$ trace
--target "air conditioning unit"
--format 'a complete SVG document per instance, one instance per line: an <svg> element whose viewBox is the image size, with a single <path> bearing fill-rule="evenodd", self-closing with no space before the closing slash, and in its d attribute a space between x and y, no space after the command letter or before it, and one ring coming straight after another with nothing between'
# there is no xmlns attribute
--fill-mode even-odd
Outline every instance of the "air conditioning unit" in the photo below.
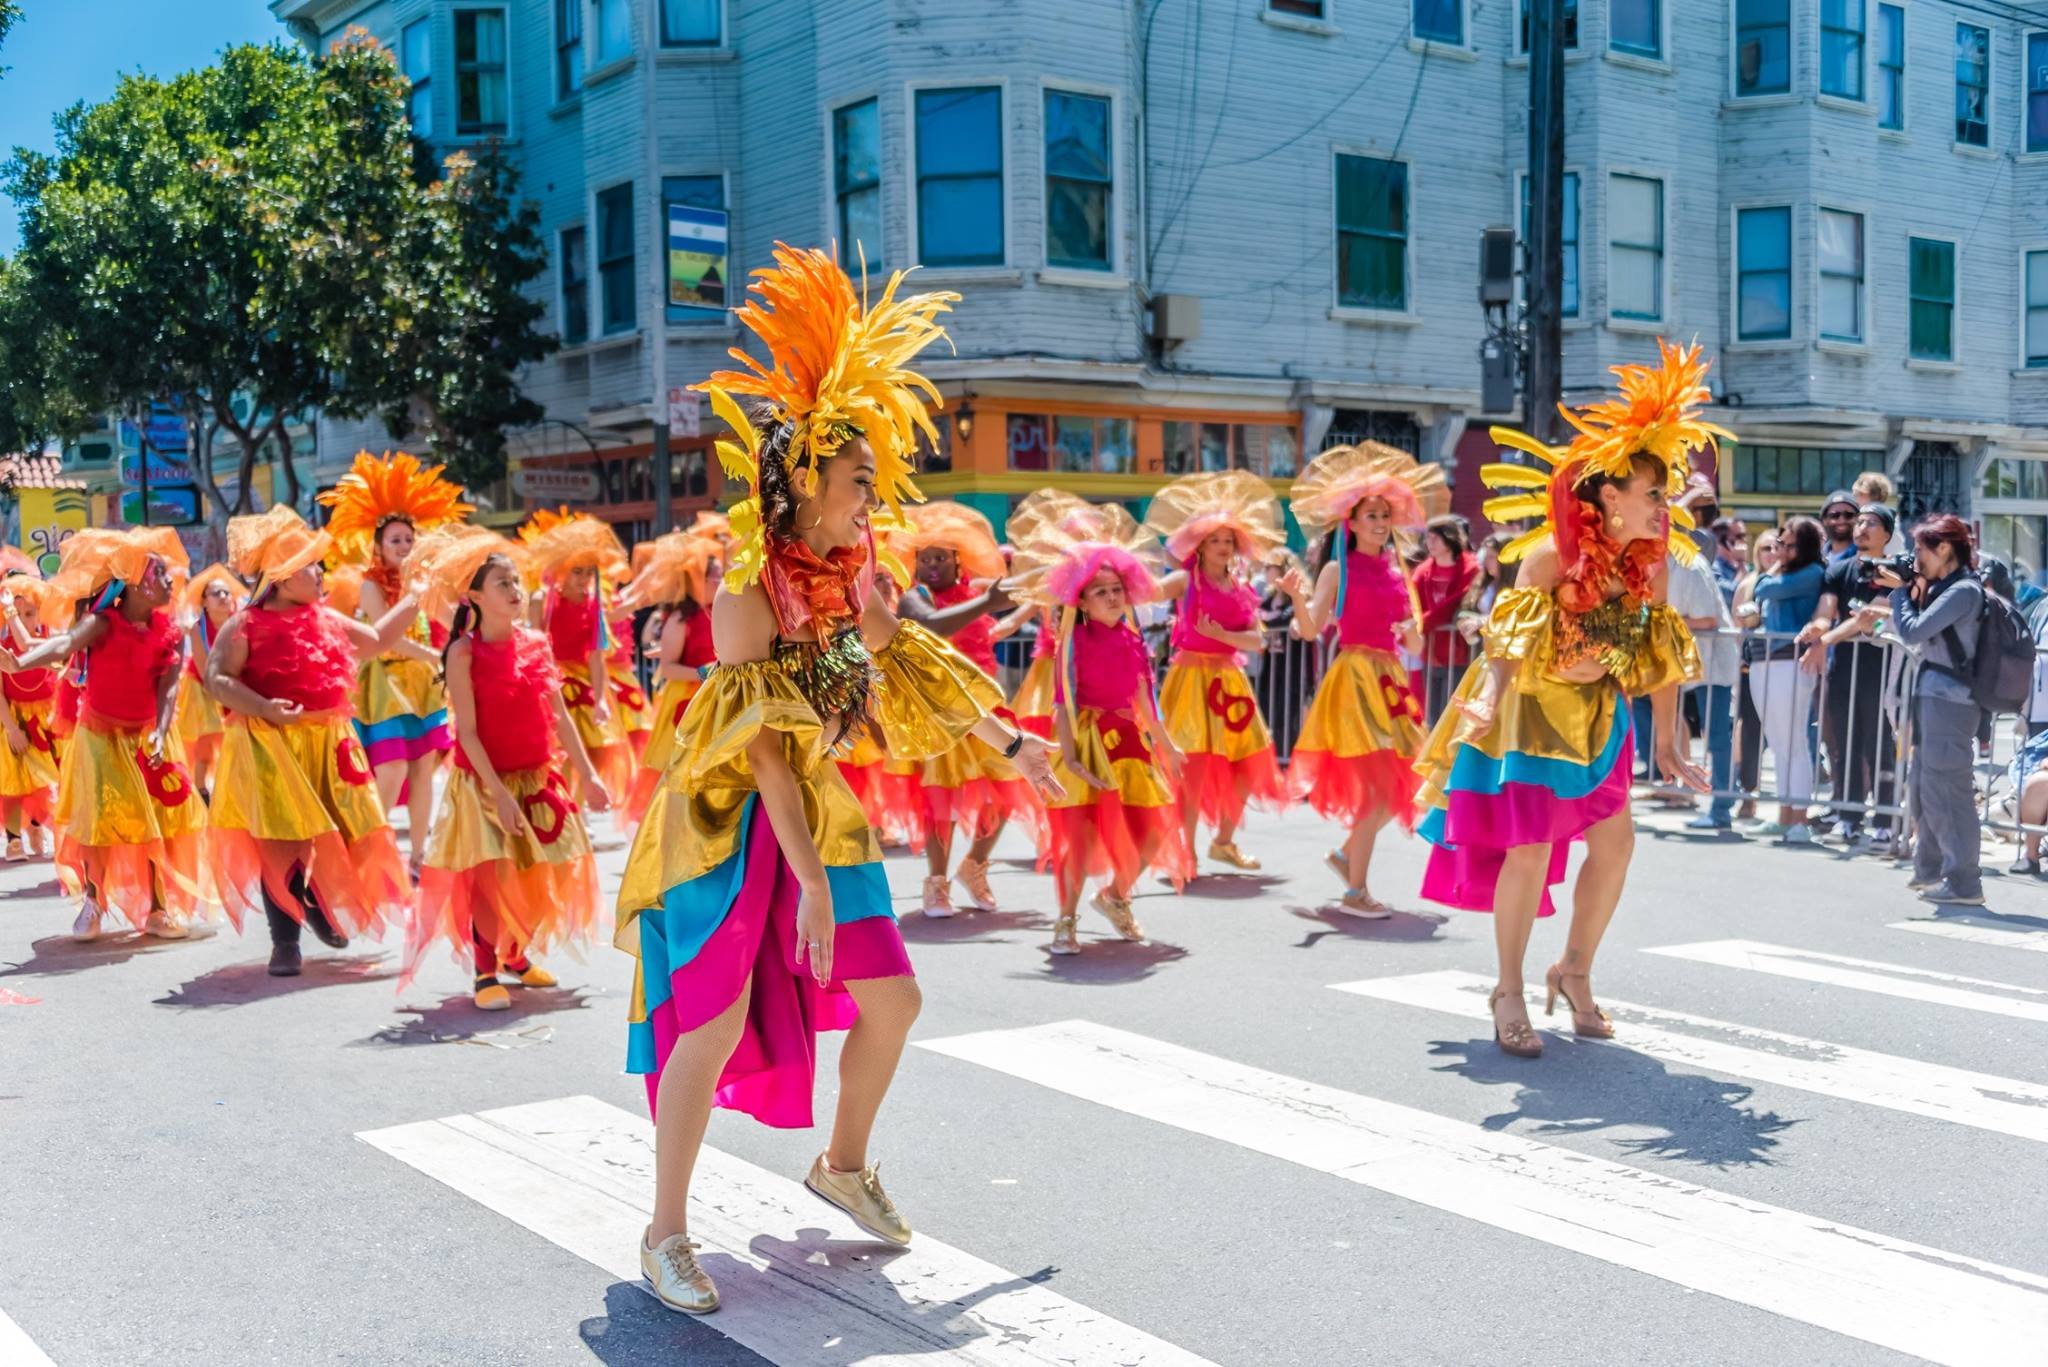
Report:
<svg viewBox="0 0 2048 1367"><path fill-rule="evenodd" d="M1164 346L1172 346L1196 340L1200 336L1201 313L1199 296L1187 294L1160 294L1151 299L1151 338Z"/></svg>

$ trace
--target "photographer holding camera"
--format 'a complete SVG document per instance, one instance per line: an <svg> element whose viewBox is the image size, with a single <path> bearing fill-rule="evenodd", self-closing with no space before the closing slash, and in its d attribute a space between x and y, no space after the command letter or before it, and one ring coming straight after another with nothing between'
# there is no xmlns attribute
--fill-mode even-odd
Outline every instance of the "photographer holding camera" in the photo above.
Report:
<svg viewBox="0 0 2048 1367"><path fill-rule="evenodd" d="M1828 565L1816 611L1799 635L1802 669L1825 678L1823 734L1831 765L1831 797L1837 805L1843 839L1861 850L1889 843L1889 816L1874 813L1867 838L1862 834L1863 806L1875 788L1878 805L1891 803L1894 736L1882 708L1887 659L1870 623L1889 615L1889 591L1877 582L1878 570L1888 567L1902 580L1916 572L1911 556L1888 557L1885 550L1896 529L1896 514L1889 507L1874 504L1858 511L1852 532L1855 555ZM1877 612L1867 619L1861 609L1875 603Z"/></svg>
<svg viewBox="0 0 2048 1367"><path fill-rule="evenodd" d="M1897 565L1878 566L1873 581L1891 592L1891 613L1895 634L1920 653L1922 664L1913 684L1915 747L1908 779L1908 799L1916 828L1913 887L1925 900L1940 904L1983 905L1979 821L1973 781L1977 733L1981 712L1971 686L1986 592L1972 573L1977 558L1968 525L1952 514L1927 517L1913 531L1915 570L1909 581ZM1858 617L1873 625L1881 615L1875 604L1865 604Z"/></svg>

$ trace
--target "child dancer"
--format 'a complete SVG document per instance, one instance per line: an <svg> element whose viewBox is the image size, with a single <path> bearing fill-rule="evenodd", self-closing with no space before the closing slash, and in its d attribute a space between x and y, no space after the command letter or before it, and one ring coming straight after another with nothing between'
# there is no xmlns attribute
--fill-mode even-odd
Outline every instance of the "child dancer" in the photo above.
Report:
<svg viewBox="0 0 2048 1367"><path fill-rule="evenodd" d="M614 642L603 598L605 574L621 574L630 563L609 524L580 513L546 528L527 543L542 583L539 624L548 635L562 679L562 693L596 772L601 776L610 807L623 809L632 786L634 764L623 718L614 703L609 660ZM573 788L580 802L587 797L578 775Z"/></svg>
<svg viewBox="0 0 2048 1367"><path fill-rule="evenodd" d="M641 565L622 600L636 607L656 607L659 623L654 654L658 687L652 713L654 718L623 815L635 827L644 816L653 793L674 752L676 730L691 699L701 687L704 670L716 663L709 608L722 576L722 551L716 540L686 532L673 532L634 548Z"/></svg>
<svg viewBox="0 0 2048 1367"><path fill-rule="evenodd" d="M1259 599L1247 580L1248 567L1277 553L1286 545L1280 510L1266 482L1244 470L1183 477L1160 491L1148 510L1147 525L1164 540L1169 563L1181 567L1160 582L1161 595L1180 599L1173 632L1174 653L1161 688L1160 703L1169 733L1188 765L1181 791L1185 837L1192 852L1198 819L1215 827L1208 858L1240 870L1258 870L1260 862L1238 850L1234 837L1248 802L1277 810L1286 794L1273 745L1244 667L1247 652L1263 654L1266 640L1258 615Z"/></svg>
<svg viewBox="0 0 2048 1367"><path fill-rule="evenodd" d="M986 518L961 504L944 502L911 506L905 510L906 527L889 538L890 549L915 564L916 581L903 596L899 612L945 638L989 677L992 687L998 671L990 615L1013 607L1000 582L1007 568ZM998 910L988 879L989 857L1007 821L1016 817L1042 827L1042 808L1031 786L1004 757L972 737L924 765L920 786L928 874L923 887L922 914L937 919L954 915L948 872L954 827L969 831L973 841L956 874L976 910Z"/></svg>
<svg viewBox="0 0 2048 1367"><path fill-rule="evenodd" d="M58 759L50 725L58 671L52 667L23 669L0 676L0 733L0 817L4 817L6 837L5 859L9 862L48 856L58 774ZM51 634L48 620L66 607L52 598L50 584L32 575L16 572L0 580L0 610L4 610L9 644L18 651L32 650Z"/></svg>
<svg viewBox="0 0 2048 1367"><path fill-rule="evenodd" d="M585 939L604 917L594 859L582 817L569 798L561 760L578 773L598 810L607 801L565 705L547 637L525 625L517 546L492 532L463 528L426 537L414 554L419 566L408 581L421 589L428 616L452 615L451 638L445 653L447 690L459 743L425 856L403 974L409 981L432 940L442 937L475 966L474 1003L480 1010L505 1010L513 1004L501 974L528 988L554 986L556 979L530 957L561 942Z"/></svg>
<svg viewBox="0 0 2048 1367"><path fill-rule="evenodd" d="M180 686L177 717L177 731L185 746L195 781L202 793L209 793L211 773L225 727L219 703L204 686L205 666L215 639L245 600L243 585L225 565L214 564L191 579L181 597L189 618L186 659Z"/></svg>
<svg viewBox="0 0 2048 1367"><path fill-rule="evenodd" d="M391 651L361 662L354 701L356 733L369 757L383 810L394 810L403 795L407 807L412 870L417 871L433 811L434 776L443 752L453 746L433 629L424 615L413 622ZM319 497L332 511L326 528L342 561L363 564L358 601L345 614L374 623L402 596L405 566L419 536L461 520L472 510L455 484L441 476L442 466L426 467L405 451L378 457L363 450L334 487Z"/></svg>
<svg viewBox="0 0 2048 1367"><path fill-rule="evenodd" d="M1446 496L1441 467L1420 465L1405 452L1371 442L1327 450L1312 460L1292 491L1295 518L1313 535L1328 532L1325 555L1312 592L1299 573L1283 581L1294 606L1296 634L1316 641L1334 621L1338 644L1306 717L1290 761L1290 793L1348 830L1345 846L1326 861L1344 879L1345 891L1337 909L1363 919L1386 919L1392 912L1368 890L1370 864L1378 832L1392 819L1410 826L1418 780L1413 763L1424 738L1422 705L1395 650L1420 648L1412 595L1395 557L1395 530L1418 530Z"/></svg>
<svg viewBox="0 0 2048 1367"><path fill-rule="evenodd" d="M0 649L0 670L34 669L79 657L82 668L79 723L62 761L54 818L60 830L55 863L65 891L82 899L72 938L97 939L105 911L117 911L143 932L163 938L181 938L205 891L202 838L207 812L192 784L173 725L182 650L178 629L165 610L173 595L172 571L186 566L185 551L171 528L124 531L90 530L74 534L63 546L63 564L92 597L87 610L63 633L49 638L18 658Z"/></svg>
<svg viewBox="0 0 2048 1367"><path fill-rule="evenodd" d="M1060 909L1049 951L1061 955L1078 954L1077 907L1087 878L1106 879L1092 904L1127 941L1142 941L1146 936L1130 905L1130 892L1146 869L1158 869L1179 886L1194 872L1174 793L1182 775L1182 758L1159 717L1149 652L1129 616L1134 605L1157 597L1156 580L1139 556L1151 539L1119 507L1105 506L1089 526L1011 526L1020 581L1039 604L1061 612L1056 688L1058 760L1053 769L1064 791L1048 801L1050 835L1047 860L1053 869Z"/></svg>
<svg viewBox="0 0 2048 1367"><path fill-rule="evenodd" d="M228 712L212 799L210 847L224 905L237 928L259 911L268 923L272 944L269 974L295 977L301 970L300 932L303 924L331 948L345 948L350 934L373 932L405 913L412 897L404 863L374 786L367 753L349 722L359 654L384 654L417 620L417 600L402 596L372 629L323 603L321 560L332 547L328 533L312 531L287 504L260 515L236 518L228 526L229 564L257 584L249 605L230 621L216 640L207 667L207 685Z"/></svg>

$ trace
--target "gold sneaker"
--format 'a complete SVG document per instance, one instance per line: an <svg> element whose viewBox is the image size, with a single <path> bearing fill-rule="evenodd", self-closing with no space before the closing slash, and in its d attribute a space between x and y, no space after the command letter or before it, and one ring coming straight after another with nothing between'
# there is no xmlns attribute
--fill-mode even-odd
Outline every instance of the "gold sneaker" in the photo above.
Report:
<svg viewBox="0 0 2048 1367"><path fill-rule="evenodd" d="M524 970L516 971L506 968L501 968L500 973L510 975L522 986L534 988L546 988L558 986L558 979L548 970L530 961Z"/></svg>
<svg viewBox="0 0 2048 1367"><path fill-rule="evenodd" d="M1092 906L1109 921L1121 937L1127 941L1142 943L1145 939L1145 932L1136 917L1127 898L1115 896L1105 889L1092 898Z"/></svg>
<svg viewBox="0 0 2048 1367"><path fill-rule="evenodd" d="M1208 851L1209 859L1243 871L1257 871L1263 866L1257 858L1243 854L1233 842L1213 841Z"/></svg>
<svg viewBox="0 0 2048 1367"><path fill-rule="evenodd" d="M883 1241L899 1246L909 1245L913 1231L885 1193L879 1181L877 1164L870 1164L857 1172L837 1172L828 1165L824 1154L819 1154L804 1183L812 1193L846 1213L864 1230Z"/></svg>
<svg viewBox="0 0 2048 1367"><path fill-rule="evenodd" d="M720 1302L715 1284L696 1262L695 1251L699 1246L682 1234L673 1235L654 1248L648 1247L644 1233L639 1256L643 1274L658 1299L669 1308L689 1314L702 1315L718 1310Z"/></svg>
<svg viewBox="0 0 2048 1367"><path fill-rule="evenodd" d="M996 912L999 908L988 880L989 863L963 857L955 876L960 885L969 895L970 901L977 910L985 912Z"/></svg>

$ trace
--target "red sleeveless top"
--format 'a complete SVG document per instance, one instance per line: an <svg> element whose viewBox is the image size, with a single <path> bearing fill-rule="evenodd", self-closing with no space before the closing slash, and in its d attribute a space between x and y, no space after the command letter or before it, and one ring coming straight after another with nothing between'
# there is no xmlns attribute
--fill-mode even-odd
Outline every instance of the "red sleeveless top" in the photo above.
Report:
<svg viewBox="0 0 2048 1367"><path fill-rule="evenodd" d="M55 692L57 670L51 666L0 675L0 692L9 702L32 702L49 700ZM39 627L30 632L31 637L39 641L47 639L49 633L43 628Z"/></svg>
<svg viewBox="0 0 2048 1367"><path fill-rule="evenodd" d="M984 615L957 631L949 638L954 647L992 677L999 674L992 641L992 622L989 616ZM937 608L950 608L980 595L964 578L946 590L934 590L924 585L919 588Z"/></svg>
<svg viewBox="0 0 2048 1367"><path fill-rule="evenodd" d="M281 609L253 608L243 614L248 655L240 680L266 699L296 702L308 715L348 710L355 687L358 661L355 648L340 618L321 603Z"/></svg>
<svg viewBox="0 0 2048 1367"><path fill-rule="evenodd" d="M477 735L493 767L502 776L514 771L546 767L554 761L555 738L552 700L562 686L548 638L530 628L517 627L505 641L489 642L470 635L471 682ZM455 748L455 764L464 771L475 772L466 750L459 743Z"/></svg>
<svg viewBox="0 0 2048 1367"><path fill-rule="evenodd" d="M595 595L574 599L552 593L545 622L554 657L559 662L583 665L597 649L599 642L599 601Z"/></svg>
<svg viewBox="0 0 2048 1367"><path fill-rule="evenodd" d="M179 655L178 630L165 612L158 610L143 625L132 624L115 610L100 615L110 629L88 652L82 716L85 721L121 728L149 727L156 720L157 685L163 674L176 667Z"/></svg>
<svg viewBox="0 0 2048 1367"><path fill-rule="evenodd" d="M711 611L700 607L685 623L685 638L680 663L686 667L699 668L715 664L717 660L713 638Z"/></svg>

